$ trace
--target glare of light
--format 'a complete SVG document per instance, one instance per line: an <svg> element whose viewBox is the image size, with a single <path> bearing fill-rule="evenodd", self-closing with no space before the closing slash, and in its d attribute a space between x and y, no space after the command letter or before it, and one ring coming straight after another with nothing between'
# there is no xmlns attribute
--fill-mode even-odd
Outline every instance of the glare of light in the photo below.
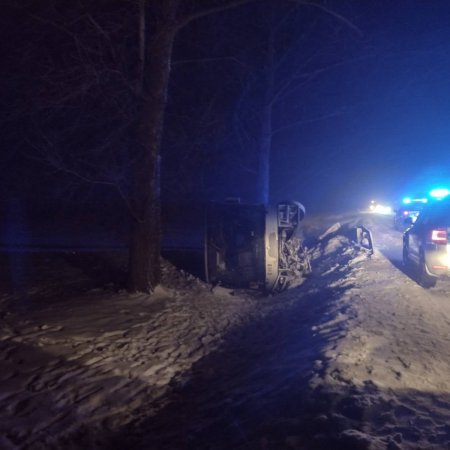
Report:
<svg viewBox="0 0 450 450"><path fill-rule="evenodd" d="M432 190L431 190L429 194L432 197L436 199L441 199L449 195L450 194L450 190L446 188L436 188Z"/></svg>
<svg viewBox="0 0 450 450"><path fill-rule="evenodd" d="M377 204L374 209L374 213L375 212L379 214L390 214L392 213L392 209L390 206L386 206L378 204Z"/></svg>
<svg viewBox="0 0 450 450"><path fill-rule="evenodd" d="M406 197L401 201L405 204L410 204L414 202L415 203L427 203L428 201L428 199L426 198L421 198L423 197L417 198Z"/></svg>

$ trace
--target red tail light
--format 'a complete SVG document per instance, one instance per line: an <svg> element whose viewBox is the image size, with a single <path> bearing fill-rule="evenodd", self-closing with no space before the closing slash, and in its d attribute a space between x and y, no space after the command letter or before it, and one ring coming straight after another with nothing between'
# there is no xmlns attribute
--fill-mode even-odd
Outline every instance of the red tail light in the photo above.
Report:
<svg viewBox="0 0 450 450"><path fill-rule="evenodd" d="M448 236L447 233L447 229L443 228L439 228L437 229L433 229L431 232L431 241L436 244L447 244L447 240Z"/></svg>

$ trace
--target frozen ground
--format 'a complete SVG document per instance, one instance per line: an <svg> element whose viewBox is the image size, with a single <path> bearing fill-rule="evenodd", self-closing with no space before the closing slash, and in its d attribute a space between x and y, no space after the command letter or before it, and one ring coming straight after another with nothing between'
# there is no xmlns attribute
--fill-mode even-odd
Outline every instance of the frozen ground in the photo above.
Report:
<svg viewBox="0 0 450 450"><path fill-rule="evenodd" d="M298 287L276 296L211 287L165 262L163 283L152 296L132 295L117 290L114 281L123 276L120 265L109 264L118 257L110 254L107 275L86 256L84 265L72 255L34 255L35 265L16 254L7 261L15 271L15 282L32 279L21 292L11 293L5 282L0 302L0 449L9 449L343 449L450 449L450 283L444 282L428 291L421 288L401 269L401 234L392 229L390 217L361 214L307 218L303 226L314 272ZM371 256L348 240L348 230L360 222L373 231L376 252ZM100 275L106 277L100 289L89 277ZM329 227L337 223L333 232L325 233Z"/></svg>

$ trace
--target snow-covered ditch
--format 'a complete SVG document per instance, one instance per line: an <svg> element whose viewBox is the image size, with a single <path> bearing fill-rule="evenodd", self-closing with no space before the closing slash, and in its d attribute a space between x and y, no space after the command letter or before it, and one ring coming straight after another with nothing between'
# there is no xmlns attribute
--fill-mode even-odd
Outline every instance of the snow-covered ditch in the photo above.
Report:
<svg viewBox="0 0 450 450"><path fill-rule="evenodd" d="M381 251L391 247L399 236L391 236L385 226L369 216L345 216L305 220L305 239L313 271L298 287L275 296L210 286L165 262L163 283L152 296L130 294L109 287L77 293L76 289L61 290L54 275L52 284L30 287L27 292L2 294L0 306L1 327L0 334L0 449L188 449L420 448L448 448L450 443L449 352L450 308L441 300L446 294L444 287L427 293L399 269ZM360 221L373 230L377 247L373 256L349 240L349 230ZM70 274L73 268L60 265L52 269ZM81 272L73 271L75 285Z"/></svg>

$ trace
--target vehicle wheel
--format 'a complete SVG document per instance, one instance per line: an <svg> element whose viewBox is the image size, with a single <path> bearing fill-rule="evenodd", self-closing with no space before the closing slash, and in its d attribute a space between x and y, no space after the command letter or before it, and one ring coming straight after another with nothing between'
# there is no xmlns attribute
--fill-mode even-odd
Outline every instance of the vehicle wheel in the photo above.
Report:
<svg viewBox="0 0 450 450"><path fill-rule="evenodd" d="M423 255L421 255L418 270L418 283L424 288L430 288L435 286L437 281L437 279L436 278L431 276L427 273L424 259Z"/></svg>

